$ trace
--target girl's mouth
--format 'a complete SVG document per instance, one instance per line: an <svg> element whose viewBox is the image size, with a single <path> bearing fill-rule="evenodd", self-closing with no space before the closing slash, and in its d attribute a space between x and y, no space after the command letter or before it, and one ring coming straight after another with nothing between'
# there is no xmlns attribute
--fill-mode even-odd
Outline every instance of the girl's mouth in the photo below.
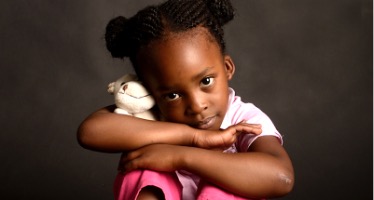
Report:
<svg viewBox="0 0 374 200"><path fill-rule="evenodd" d="M209 117L204 119L204 120L198 122L198 123L195 127L199 129L209 129L215 124L216 118L214 115L213 117Z"/></svg>

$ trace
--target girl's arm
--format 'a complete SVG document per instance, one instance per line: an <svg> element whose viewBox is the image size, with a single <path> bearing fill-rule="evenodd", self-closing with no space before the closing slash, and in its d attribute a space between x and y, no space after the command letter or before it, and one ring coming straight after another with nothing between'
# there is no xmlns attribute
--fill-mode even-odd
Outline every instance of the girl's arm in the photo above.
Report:
<svg viewBox="0 0 374 200"><path fill-rule="evenodd" d="M292 164L286 152L280 144L277 138L270 136L265 136L257 139L251 146L248 152L242 153L223 153L220 151L215 151L199 148L170 145L151 145L132 152L123 161L123 167L127 170L142 168L163 171L172 171L178 169L184 169L193 173L199 176L203 179L219 186L233 193L249 198L267 198L283 196L292 190L294 182L294 176ZM161 154L163 159L159 160Z"/></svg>
<svg viewBox="0 0 374 200"><path fill-rule="evenodd" d="M108 106L97 111L88 116L79 126L77 135L79 144L87 149L105 152L117 152L130 151L149 144L161 143L181 145L191 145L194 136L187 125L155 121L145 120L130 116L113 113L115 106Z"/></svg>
<svg viewBox="0 0 374 200"><path fill-rule="evenodd" d="M198 175L204 179L237 194L250 198L272 198L286 195L292 190L294 182L294 174L292 164L287 153L281 145L276 137L268 136L257 138L246 153L237 153L233 154L209 151L202 151L198 149L191 149L190 154L185 155L184 167L188 170ZM196 161L195 155L199 157Z"/></svg>
<svg viewBox="0 0 374 200"><path fill-rule="evenodd" d="M150 144L167 144L189 146L196 146L204 148L212 148L228 146L235 142L237 135L242 132L260 134L261 132L261 126L242 123L235 126L237 128L231 128L224 131L202 131L183 124L145 120L130 116L113 113L115 106L109 106L95 112L86 118L78 128L78 142L85 148L98 151L107 152L118 152L131 151Z"/></svg>

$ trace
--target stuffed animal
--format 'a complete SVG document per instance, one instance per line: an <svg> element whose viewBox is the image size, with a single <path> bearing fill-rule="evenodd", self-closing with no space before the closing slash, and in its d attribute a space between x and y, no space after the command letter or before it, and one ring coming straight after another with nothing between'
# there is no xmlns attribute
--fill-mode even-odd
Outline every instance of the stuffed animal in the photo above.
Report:
<svg viewBox="0 0 374 200"><path fill-rule="evenodd" d="M114 95L115 104L117 107L114 112L120 114L130 115L141 118L149 120L156 120L156 116L152 113L151 108L156 104L154 99L147 90L138 79L136 75L128 74L123 76L114 82L109 83L108 88L108 92Z"/></svg>

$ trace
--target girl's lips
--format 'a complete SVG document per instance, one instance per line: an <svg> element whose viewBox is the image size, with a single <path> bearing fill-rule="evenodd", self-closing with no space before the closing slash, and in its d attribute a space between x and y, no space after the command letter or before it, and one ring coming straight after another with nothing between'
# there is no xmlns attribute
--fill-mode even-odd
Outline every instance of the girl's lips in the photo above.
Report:
<svg viewBox="0 0 374 200"><path fill-rule="evenodd" d="M215 123L216 119L216 117L212 116L214 117L211 117L207 118L202 121L199 122L196 126L196 128L203 129L208 129L212 127Z"/></svg>

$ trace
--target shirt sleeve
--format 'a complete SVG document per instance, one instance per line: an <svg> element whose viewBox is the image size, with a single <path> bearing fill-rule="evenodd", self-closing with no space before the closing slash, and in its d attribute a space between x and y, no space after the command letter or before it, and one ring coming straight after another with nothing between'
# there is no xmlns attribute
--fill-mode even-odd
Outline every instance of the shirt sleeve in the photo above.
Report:
<svg viewBox="0 0 374 200"><path fill-rule="evenodd" d="M260 135L248 134L241 134L238 139L236 144L239 152L246 152L250 146L257 138L265 136L273 136L277 137L280 143L283 144L283 140L281 135L278 131L269 117L257 107L250 103L246 103L241 105L244 107L240 110L242 110L240 118L248 123L253 124L261 124L262 126L262 132Z"/></svg>

